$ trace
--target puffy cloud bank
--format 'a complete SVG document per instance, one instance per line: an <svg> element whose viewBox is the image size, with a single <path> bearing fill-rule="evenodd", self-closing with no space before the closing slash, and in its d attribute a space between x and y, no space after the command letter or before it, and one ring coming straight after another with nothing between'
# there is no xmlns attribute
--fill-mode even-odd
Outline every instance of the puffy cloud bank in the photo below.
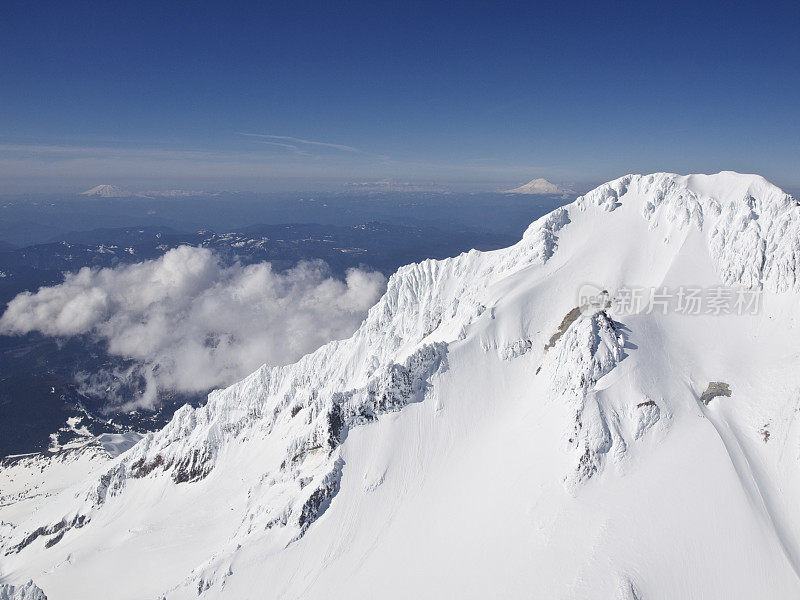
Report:
<svg viewBox="0 0 800 600"><path fill-rule="evenodd" d="M302 262L286 272L275 272L269 263L225 266L209 249L181 246L152 261L99 270L87 268L66 276L64 283L15 296L0 319L0 334L21 334L37 331L49 336L63 337L87 334L106 343L110 354L135 360L135 367L112 373L93 374L83 382L110 395L134 378L146 384L135 405L154 406L159 390L197 392L235 382L263 364L287 364L327 342L350 335L385 289L385 279L380 273L349 269L343 282L330 276L325 262Z"/></svg>

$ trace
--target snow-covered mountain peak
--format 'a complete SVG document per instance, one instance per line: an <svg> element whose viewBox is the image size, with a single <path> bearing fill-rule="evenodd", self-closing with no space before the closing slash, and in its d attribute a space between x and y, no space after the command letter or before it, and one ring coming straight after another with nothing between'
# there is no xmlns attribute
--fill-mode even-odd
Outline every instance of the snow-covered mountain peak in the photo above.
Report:
<svg viewBox="0 0 800 600"><path fill-rule="evenodd" d="M83 192L82 195L108 198L129 197L134 194L114 185L102 184L104 185L99 185Z"/></svg>
<svg viewBox="0 0 800 600"><path fill-rule="evenodd" d="M800 206L795 199L762 177L726 171L713 175L680 175L665 173L646 175L628 175L602 185L576 200L575 206L581 211L592 205L610 213L624 202L635 202L651 229L660 229L667 240L691 225L705 233L710 255L723 282L728 285L738 284L752 288L760 288L765 285L777 290L796 289L800 286Z"/></svg>
<svg viewBox="0 0 800 600"><path fill-rule="evenodd" d="M367 596L380 581L387 596L418 595L445 574L448 595L494 595L613 596L620 587L678 597L686 594L673 573L690 572L693 590L794 596L800 589L800 526L791 512L800 497L795 453L782 451L800 444L795 416L800 396L796 343L800 321L800 206L762 178L731 173L685 176L663 173L625 176L601 186L530 225L519 243L505 249L407 265L390 277L386 291L351 338L331 342L289 366L263 367L237 384L211 394L205 407L183 407L163 430L150 434L117 459L98 461L91 475L49 498L26 497L13 514L0 508L1 570L20 582L32 578L46 591L71 589L89 573L108 573L141 597L243 597L259 581L283 597ZM696 287L704 294L764 291L761 305L749 312L680 311L679 295ZM583 310L582 290L591 283L603 299L596 310ZM640 305L619 309L623 293L632 289L646 292ZM143 581L118 565L146 565L150 576ZM479 567L491 576L473 580L469 575ZM659 562L641 561L658 546ZM708 386L728 392L709 400ZM102 597L101 585L83 596ZM656 306L654 291L670 301ZM180 556L169 550L180 539Z"/></svg>
<svg viewBox="0 0 800 600"><path fill-rule="evenodd" d="M507 190L503 193L518 194L541 195L552 194L564 194L572 192L543 178L535 178L527 183L515 188Z"/></svg>
<svg viewBox="0 0 800 600"><path fill-rule="evenodd" d="M781 207L797 203L793 198L761 176L753 174L743 174L731 171L725 171L709 175L703 174L681 175L669 173L658 173L647 175L630 174L604 184L587 193L583 198L591 198L595 204L612 197L618 197L631 189L637 192L639 198L645 201L663 201L663 196L670 195L676 198L703 200L720 205L747 202L751 199L758 202L762 206L772 206Z"/></svg>

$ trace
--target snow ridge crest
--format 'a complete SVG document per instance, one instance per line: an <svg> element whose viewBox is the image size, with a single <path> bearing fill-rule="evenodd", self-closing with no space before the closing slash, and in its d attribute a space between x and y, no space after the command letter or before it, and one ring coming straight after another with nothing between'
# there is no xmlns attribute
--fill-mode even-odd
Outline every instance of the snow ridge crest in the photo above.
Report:
<svg viewBox="0 0 800 600"><path fill-rule="evenodd" d="M722 172L714 175L680 175L669 173L658 173L650 175L628 175L602 185L577 199L573 205L582 212L593 206L610 213L629 200L639 202L640 210L650 229L665 227L680 231L692 226L705 232L709 253L717 268L723 283L779 292L800 291L800 202L762 177L731 172Z"/></svg>

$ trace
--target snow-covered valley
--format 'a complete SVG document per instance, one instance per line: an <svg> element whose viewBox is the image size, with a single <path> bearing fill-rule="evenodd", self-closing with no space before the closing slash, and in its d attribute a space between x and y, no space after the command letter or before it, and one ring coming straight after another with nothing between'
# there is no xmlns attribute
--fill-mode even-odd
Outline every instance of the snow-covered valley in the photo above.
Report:
<svg viewBox="0 0 800 600"><path fill-rule="evenodd" d="M0 468L0 584L17 587L31 580L50 598L460 598L780 598L800 595L800 447L800 204L761 177L726 172L715 175L630 175L605 184L531 224L521 241L510 248L403 266L390 278L387 291L351 338L330 343L292 365L260 369L239 383L211 395L205 407L180 409L169 424L116 457L98 444L7 461ZM648 295L634 310L617 310L623 294L638 289L677 299L688 289L718 298L698 311L681 311ZM595 289L603 300L593 307L581 302L583 289ZM736 306L743 293L758 305Z"/></svg>

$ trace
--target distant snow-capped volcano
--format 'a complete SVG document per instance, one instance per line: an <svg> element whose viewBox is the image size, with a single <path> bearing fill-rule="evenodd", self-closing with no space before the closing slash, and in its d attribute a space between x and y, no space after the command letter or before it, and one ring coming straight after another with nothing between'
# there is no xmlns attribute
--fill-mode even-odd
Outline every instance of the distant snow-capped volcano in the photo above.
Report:
<svg viewBox="0 0 800 600"><path fill-rule="evenodd" d="M536 178L525 184L513 189L507 190L503 193L524 194L536 195L559 194L569 193L572 191L551 182L543 178Z"/></svg>
<svg viewBox="0 0 800 600"><path fill-rule="evenodd" d="M800 598L800 369L800 203L761 177L726 172L715 175L629 175L605 184L533 222L513 247L402 266L352 338L329 343L291 365L261 368L234 386L213 392L204 406L178 409L170 423L116 458L94 445L49 455L19 457L0 465L0 571L3 583L17 586L32 579L52 599L163 598L170 600L255 598L351 599L384 598Z"/></svg>
<svg viewBox="0 0 800 600"><path fill-rule="evenodd" d="M132 192L115 185L107 185L106 184L96 186L82 193L81 195L109 198L130 198L134 197L147 198L184 198L196 196L203 196L214 195L213 193L200 190L169 189L165 190L152 190L140 192Z"/></svg>
<svg viewBox="0 0 800 600"><path fill-rule="evenodd" d="M134 195L132 193L114 185L102 184L81 193L81 195L102 197L107 198L129 197Z"/></svg>

